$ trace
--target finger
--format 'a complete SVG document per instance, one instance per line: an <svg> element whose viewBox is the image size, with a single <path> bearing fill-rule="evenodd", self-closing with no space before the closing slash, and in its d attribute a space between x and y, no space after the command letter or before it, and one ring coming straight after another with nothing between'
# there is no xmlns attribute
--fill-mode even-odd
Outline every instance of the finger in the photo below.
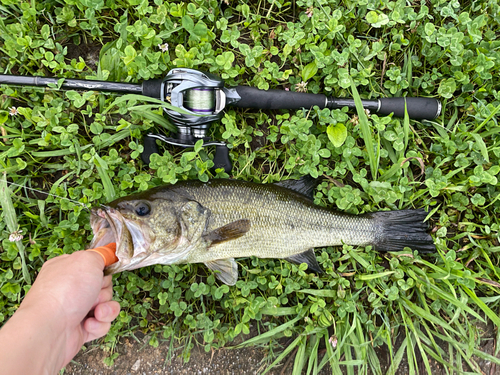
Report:
<svg viewBox="0 0 500 375"><path fill-rule="evenodd" d="M108 275L103 278L102 290L103 289L107 288L112 287L112 275Z"/></svg>
<svg viewBox="0 0 500 375"><path fill-rule="evenodd" d="M78 251L76 252L71 254L71 255L74 259L74 261L83 265L92 265L92 266L97 268L98 269L103 270L105 266L104 260L103 260L102 256L95 252L83 251Z"/></svg>
<svg viewBox="0 0 500 375"><path fill-rule="evenodd" d="M98 321L103 322L112 322L118 315L120 311L120 306L118 302L114 301L111 301L97 305L94 311L94 316Z"/></svg>
<svg viewBox="0 0 500 375"><path fill-rule="evenodd" d="M96 300L92 306L92 309L96 307L98 304L106 302L111 300L113 295L113 290L110 283L110 285L108 287L101 289L98 296Z"/></svg>
<svg viewBox="0 0 500 375"><path fill-rule="evenodd" d="M96 339L102 337L107 334L111 326L111 322L101 322L94 318L87 318L83 324L83 328L87 333L87 337L85 343Z"/></svg>

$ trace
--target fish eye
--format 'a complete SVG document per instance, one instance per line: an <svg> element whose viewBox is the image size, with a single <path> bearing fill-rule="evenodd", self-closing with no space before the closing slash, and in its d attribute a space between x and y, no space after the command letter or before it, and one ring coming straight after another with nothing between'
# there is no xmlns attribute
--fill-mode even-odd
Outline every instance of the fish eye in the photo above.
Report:
<svg viewBox="0 0 500 375"><path fill-rule="evenodd" d="M145 202L141 202L136 206L135 211L138 216L145 216L149 214L151 210L150 206L146 203Z"/></svg>

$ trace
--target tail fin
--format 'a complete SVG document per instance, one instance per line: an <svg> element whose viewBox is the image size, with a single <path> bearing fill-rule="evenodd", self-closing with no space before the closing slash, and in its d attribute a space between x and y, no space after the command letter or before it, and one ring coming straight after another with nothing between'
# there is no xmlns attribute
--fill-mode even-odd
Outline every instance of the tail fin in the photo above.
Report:
<svg viewBox="0 0 500 375"><path fill-rule="evenodd" d="M417 250L422 253L427 253L436 251L432 237L427 233L428 225L424 220L427 216L427 212L421 208L416 210L385 211L368 214L380 223L381 229L376 241L372 244L375 250L380 251L401 251L404 247L408 247L413 250Z"/></svg>

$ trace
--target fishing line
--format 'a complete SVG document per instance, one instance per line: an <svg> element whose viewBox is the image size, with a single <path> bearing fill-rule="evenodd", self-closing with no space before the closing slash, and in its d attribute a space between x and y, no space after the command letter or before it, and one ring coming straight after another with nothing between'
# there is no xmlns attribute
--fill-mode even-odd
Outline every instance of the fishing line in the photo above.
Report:
<svg viewBox="0 0 500 375"><path fill-rule="evenodd" d="M189 90L184 93L183 103L184 107L196 113L211 113L214 111L216 104L215 93L213 89L209 88L194 88Z"/></svg>
<svg viewBox="0 0 500 375"><path fill-rule="evenodd" d="M18 184L2 179L0 182L5 182L9 185L15 186L27 189L43 194L61 199L65 199L72 202L82 206L85 209L90 212L90 209L83 203L66 197L58 196L58 195L47 192L33 188Z"/></svg>

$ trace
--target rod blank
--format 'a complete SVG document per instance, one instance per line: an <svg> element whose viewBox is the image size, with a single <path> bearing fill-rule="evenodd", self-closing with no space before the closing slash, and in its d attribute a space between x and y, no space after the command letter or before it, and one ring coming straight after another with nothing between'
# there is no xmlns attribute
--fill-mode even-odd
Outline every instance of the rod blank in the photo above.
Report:
<svg viewBox="0 0 500 375"><path fill-rule="evenodd" d="M85 90L113 92L139 94L143 92L142 84L125 83L88 80L64 79L61 88L67 90ZM52 78L33 76L0 75L0 84L4 84L25 86L48 87L49 84L58 84L59 78Z"/></svg>

